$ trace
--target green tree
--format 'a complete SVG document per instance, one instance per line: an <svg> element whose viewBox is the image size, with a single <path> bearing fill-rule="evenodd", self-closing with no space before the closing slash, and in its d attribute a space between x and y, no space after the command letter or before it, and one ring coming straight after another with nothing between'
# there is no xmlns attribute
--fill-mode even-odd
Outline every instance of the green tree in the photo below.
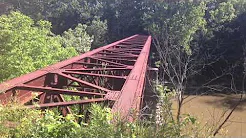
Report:
<svg viewBox="0 0 246 138"><path fill-rule="evenodd" d="M62 36L62 40L64 48L65 47L73 47L80 53L84 53L90 50L91 46L91 42L93 41L93 37L91 37L86 33L87 25L78 24L78 25L74 30L70 29L69 30L64 32Z"/></svg>
<svg viewBox="0 0 246 138"><path fill-rule="evenodd" d="M180 121L180 113L183 100L183 95L187 86L187 80L191 77L194 72L198 72L194 68L197 64L193 62L198 60L196 58L196 53L198 48L191 44L192 40L194 40L194 36L196 36L198 31L204 30L206 23L205 18L204 20L206 6L204 2L199 3L189 2L179 1L181 2L159 2L161 1L153 2L150 1L151 6L147 11L144 16L146 30L153 36L155 45L160 58L160 72L162 81L167 81L167 80L171 82L177 95L178 107L177 116L177 120ZM164 79L164 76L168 76Z"/></svg>
<svg viewBox="0 0 246 138"><path fill-rule="evenodd" d="M14 9L19 11L27 15L33 19L37 21L37 20L44 19L44 16L47 9L46 8L52 0L0 0L0 2L2 2L11 5Z"/></svg>
<svg viewBox="0 0 246 138"><path fill-rule="evenodd" d="M246 10L246 1L244 0L229 0L231 1L233 5L235 10L236 10L236 14L238 15L244 13Z"/></svg>
<svg viewBox="0 0 246 138"><path fill-rule="evenodd" d="M142 16L144 12L144 8L148 7L144 7L145 1L143 0L100 0L103 1L103 14L104 12L102 19L106 19L107 20L108 28L108 33L110 41L114 41L122 38L136 34L144 33L144 28L143 23Z"/></svg>
<svg viewBox="0 0 246 138"><path fill-rule="evenodd" d="M29 17L18 12L12 12L8 15L4 15L0 16L0 47L1 51L0 60L1 63L0 68L0 81L7 79L15 77L35 70L67 58L74 56L77 54L74 48L70 47L63 48L61 45L61 38L55 36L50 32L51 26L50 22L41 20L37 22L35 22Z"/></svg>
<svg viewBox="0 0 246 138"><path fill-rule="evenodd" d="M91 24L87 27L87 31L90 36L94 36L94 39L92 43L92 49L93 49L97 48L106 44L107 40L107 21L102 21L98 18L97 18L93 20Z"/></svg>
<svg viewBox="0 0 246 138"><path fill-rule="evenodd" d="M234 9L233 4L232 4L229 2L221 2L223 3L219 3L219 5L214 10L210 11L212 21L213 19L216 24L222 23L227 21L231 21L232 19L236 17L236 13L235 15L236 10Z"/></svg>
<svg viewBox="0 0 246 138"><path fill-rule="evenodd" d="M221 30L224 26L224 24L229 22L233 20L237 16L236 9L235 10L234 6L231 1L226 1L228 2L213 2L214 6L215 4L214 8L212 8L208 9L209 17L207 20L208 21L208 25L207 27L209 31L217 31ZM213 33L211 32L210 32L211 34Z"/></svg>
<svg viewBox="0 0 246 138"><path fill-rule="evenodd" d="M146 11L144 15L145 25L145 29L153 36L156 41L162 45L169 43L171 43L183 47L188 53L190 49L190 43L193 39L197 30L204 28L206 22L203 17L205 14L205 8L206 10L205 3L203 3L203 2L196 5L195 3L191 2L186 2L180 1L182 2L173 2L169 3L163 2L156 2L152 3L152 4L147 12Z"/></svg>
<svg viewBox="0 0 246 138"><path fill-rule="evenodd" d="M96 17L101 17L102 13L101 10L102 4L96 0L69 0L71 1L65 0L53 0L47 5L45 17L51 22L53 26L52 31L53 32L57 34L62 34L62 33L70 28L75 28L79 23L84 24L90 25L91 21Z"/></svg>

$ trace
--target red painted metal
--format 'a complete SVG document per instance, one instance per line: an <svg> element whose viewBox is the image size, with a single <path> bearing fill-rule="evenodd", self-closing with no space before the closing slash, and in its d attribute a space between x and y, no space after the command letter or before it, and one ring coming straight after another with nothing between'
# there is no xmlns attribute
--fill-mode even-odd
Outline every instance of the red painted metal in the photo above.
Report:
<svg viewBox="0 0 246 138"><path fill-rule="evenodd" d="M116 102L113 107L113 112L119 112L121 116L125 117L129 117L126 119L130 120L134 119L132 115L132 114L139 113L140 105L142 100L144 84L146 71L147 71L147 66L150 48L151 42L151 37L148 37L148 38L141 52L138 56L138 58L133 68L128 76L128 78L125 83L121 91L120 97L119 98Z"/></svg>
<svg viewBox="0 0 246 138"><path fill-rule="evenodd" d="M69 107L70 106L77 104L83 105L98 102L112 103L112 112L120 112L122 117L129 117L133 108L138 113L142 100L146 70L149 69L147 65L151 42L151 36L135 35L113 43L78 56L58 63L36 71L8 81L0 84L0 100L2 104L10 103L14 99L30 108L48 108L57 107L61 108L62 114L65 115L72 112ZM64 95L79 96L81 100L73 101L65 101ZM131 120L133 118L127 118Z"/></svg>

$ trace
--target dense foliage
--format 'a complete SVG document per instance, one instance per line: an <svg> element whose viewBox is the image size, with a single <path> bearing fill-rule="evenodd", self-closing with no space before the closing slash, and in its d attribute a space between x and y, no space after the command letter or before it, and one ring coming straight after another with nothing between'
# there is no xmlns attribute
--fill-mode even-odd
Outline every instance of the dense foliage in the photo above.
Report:
<svg viewBox="0 0 246 138"><path fill-rule="evenodd" d="M87 27L86 25L78 24L78 25L74 30L70 29L62 34L62 41L63 47L74 47L78 52L83 53L89 51L91 47L91 43L93 40L86 32Z"/></svg>
<svg viewBox="0 0 246 138"><path fill-rule="evenodd" d="M90 121L78 123L78 118L86 118L82 115L70 114L64 117L50 110L48 110L41 112L40 110L28 109L22 106L19 106L15 104L3 106L0 107L0 137L4 137L23 138L21 137L30 138L72 138L76 137L81 138L111 138L115 137L128 138L134 138L139 137L143 138L156 137L163 137L192 136L196 137L201 136L209 136L209 133L201 133L199 126L196 121L194 117L187 115L182 116L182 123L179 125L172 120L170 115L166 112L171 109L169 98L170 100L170 95L162 95L162 102L163 108L159 111L163 112L158 123L156 123L153 121L138 121L130 123L116 118L118 116L113 116L109 108L104 108L100 105L92 104L89 109L90 113ZM113 123L113 118L115 118Z"/></svg>
<svg viewBox="0 0 246 138"><path fill-rule="evenodd" d="M30 72L48 65L70 57L74 56L78 53L70 46L65 47L67 48L62 47L61 42L61 38L52 34L50 30L51 26L50 22L42 20L35 22L29 17L22 14L18 12L12 12L8 15L2 15L0 18L0 46L1 50L0 61L1 62L0 69L1 74L0 76L0 80L11 78Z"/></svg>
<svg viewBox="0 0 246 138"><path fill-rule="evenodd" d="M38 69L51 64L104 45L105 44L135 34L150 34L153 38L152 59L157 67L159 67L160 81L164 84L164 80L172 83L172 88L179 100L179 106L181 106L184 93L195 94L203 92L208 95L211 92L240 92L245 87L241 85L245 78L246 64L246 44L245 40L246 32L246 0L192 0L188 1L184 0L177 1L159 0L46 0L0 0L0 81L6 80ZM109 123L112 116L108 113L108 109L104 109L94 106L91 112L94 116L91 119L90 125L87 128L87 123L77 124L75 122L77 115L70 115L65 118L48 111L44 114L44 118L38 118L42 114L37 111L17 110L18 114L11 114L6 111L10 118L6 118L0 115L0 119L10 123L0 122L11 126L14 121L14 128L8 126L0 125L1 130L7 129L8 131L0 133L4 136L21 137L84 137L85 135L89 137L147 137L154 136L158 137L165 136L184 136L181 131L183 126L179 125L185 120L179 113L177 116L178 123L170 118L163 125L159 126L155 123L151 122L144 124L137 122L136 124L118 123L117 125ZM17 120L10 120L15 116L23 122L15 124ZM171 110L169 104L170 103L166 103L167 109ZM189 124L193 118L187 117L189 121ZM23 113L24 117L17 117ZM102 110L103 114L97 112Z"/></svg>
<svg viewBox="0 0 246 138"><path fill-rule="evenodd" d="M191 80L199 79L198 83L204 83L210 79L219 76L227 76L221 74L233 74L237 81L240 81L244 68L244 44L242 36L246 35L242 31L244 26L242 26L246 8L246 2L243 0L220 0L198 1L177 1L169 2L161 0L156 1L148 0L137 0L133 1L129 0L73 0L69 1L63 0L24 0L20 1L16 0L1 0L3 9L0 14L7 13L12 10L17 10L33 18L35 22L41 19L50 21L52 25L51 29L53 33L69 39L62 40L62 47L70 46L75 47L80 53L86 51L90 45L90 41L92 41L91 50L105 44L124 37L139 33L146 34L151 34L153 37L157 53L160 66L164 66L161 64L168 61L162 57L167 57L165 51L173 51L173 56L180 52L186 58L182 58L182 61L177 58L167 62L177 63L177 61L190 64L176 65L176 68L192 67L190 71L181 73L187 75L183 78L185 83ZM74 35L77 29L84 33ZM76 48L80 45L84 45L84 47ZM236 45L238 46L231 46L231 44ZM223 70L219 67L223 66ZM238 33L240 30L240 36ZM171 74L176 72L170 72Z"/></svg>

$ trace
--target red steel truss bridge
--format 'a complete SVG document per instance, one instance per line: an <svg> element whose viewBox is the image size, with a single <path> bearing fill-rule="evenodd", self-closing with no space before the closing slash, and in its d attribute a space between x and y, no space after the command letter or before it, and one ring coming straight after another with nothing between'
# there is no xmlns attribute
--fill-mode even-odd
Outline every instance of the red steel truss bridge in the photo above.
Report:
<svg viewBox="0 0 246 138"><path fill-rule="evenodd" d="M30 108L39 108L44 109L58 107L62 114L65 115L72 112L69 106L78 105L87 105L91 103L107 103L111 107L113 112L119 112L121 116L128 117L132 110L139 111L143 98L143 94L146 72L148 69L148 63L151 40L151 36L135 35L97 49L47 67L0 84L0 100L2 104L6 104L14 100ZM78 100L65 101L64 95L77 96Z"/></svg>

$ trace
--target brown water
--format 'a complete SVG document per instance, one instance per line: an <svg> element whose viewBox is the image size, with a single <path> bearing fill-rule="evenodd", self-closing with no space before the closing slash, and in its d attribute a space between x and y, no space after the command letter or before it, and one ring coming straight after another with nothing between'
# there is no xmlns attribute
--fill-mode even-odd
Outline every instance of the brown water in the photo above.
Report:
<svg viewBox="0 0 246 138"><path fill-rule="evenodd" d="M182 113L188 113L191 115L195 116L201 124L202 125L211 127L217 124L220 124L229 113L230 109L232 109L240 98L240 95L229 95L217 94L219 95L205 96L189 96L186 100L185 98L184 104L182 109ZM243 136L246 137L246 98L244 98L240 105L239 105L233 113L228 122L223 126L223 130L219 133L222 134L226 134L226 136L241 137ZM175 110L177 104L174 101L173 108Z"/></svg>

